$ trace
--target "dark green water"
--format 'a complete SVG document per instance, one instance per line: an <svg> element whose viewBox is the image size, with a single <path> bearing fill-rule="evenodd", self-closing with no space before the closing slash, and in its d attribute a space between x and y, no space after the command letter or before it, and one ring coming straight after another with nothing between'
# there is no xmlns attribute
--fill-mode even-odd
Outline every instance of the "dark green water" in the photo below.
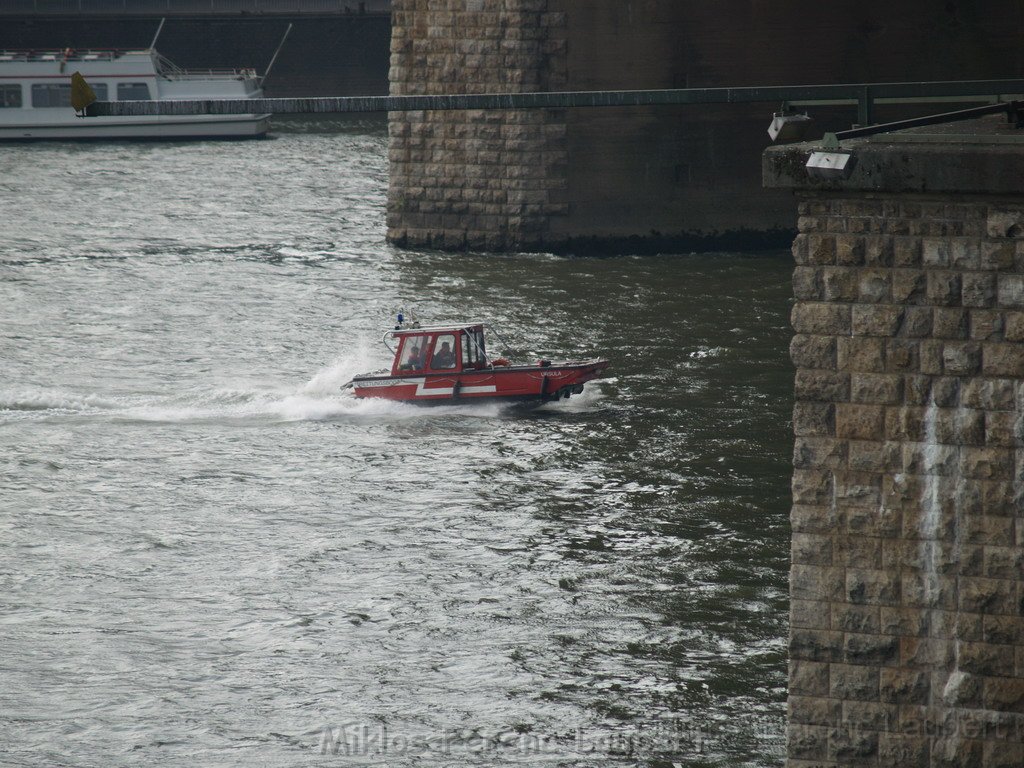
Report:
<svg viewBox="0 0 1024 768"><path fill-rule="evenodd" d="M791 372L788 361L789 254L748 257L726 254L599 258L500 257L396 251L382 240L387 139L374 123L327 131L322 123L269 141L243 144L41 145L5 148L0 156L0 205L8 221L0 251L0 762L15 765L558 765L779 765L785 704ZM399 306L431 321L482 319L497 327L516 358L600 355L613 360L609 375L579 398L526 415L490 407L430 409L354 401L338 389L351 375L387 362L378 338ZM351 755L320 754L325 742Z"/></svg>

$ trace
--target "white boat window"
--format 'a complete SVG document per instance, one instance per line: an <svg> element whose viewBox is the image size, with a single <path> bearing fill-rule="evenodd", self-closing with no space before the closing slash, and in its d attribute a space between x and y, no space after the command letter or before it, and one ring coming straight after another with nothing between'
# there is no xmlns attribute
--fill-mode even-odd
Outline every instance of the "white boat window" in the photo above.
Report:
<svg viewBox="0 0 1024 768"><path fill-rule="evenodd" d="M0 108L18 108L22 107L22 90L20 85L15 84L13 85L0 85Z"/></svg>
<svg viewBox="0 0 1024 768"><path fill-rule="evenodd" d="M71 88L70 84L32 84L32 107L37 108L63 107L70 108ZM98 100L103 101L107 100L108 91L106 83L90 83L92 88Z"/></svg>
<svg viewBox="0 0 1024 768"><path fill-rule="evenodd" d="M434 350L431 365L432 369L451 369L456 367L455 337L451 334L443 334L437 336L434 343Z"/></svg>
<svg viewBox="0 0 1024 768"><path fill-rule="evenodd" d="M151 99L149 89L147 84L143 82L132 82L128 83L117 83L117 98L120 101L135 100L147 100Z"/></svg>
<svg viewBox="0 0 1024 768"><path fill-rule="evenodd" d="M406 336L403 342L399 364L399 370L422 370L424 366L426 358L426 349L428 338L426 335L413 335L411 336Z"/></svg>

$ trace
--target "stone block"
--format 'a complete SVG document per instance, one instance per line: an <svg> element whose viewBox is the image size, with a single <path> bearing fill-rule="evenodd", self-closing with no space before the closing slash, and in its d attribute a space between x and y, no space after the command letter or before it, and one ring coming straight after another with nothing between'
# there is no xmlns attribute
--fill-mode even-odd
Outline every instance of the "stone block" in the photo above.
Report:
<svg viewBox="0 0 1024 768"><path fill-rule="evenodd" d="M882 667L879 672L879 699L891 703L900 703L904 705L924 705L928 702L931 689L930 683L931 677L927 671Z"/></svg>
<svg viewBox="0 0 1024 768"><path fill-rule="evenodd" d="M791 660L802 660L829 663L841 661L843 653L843 633L834 631L798 628L791 628L789 642L789 652Z"/></svg>
<svg viewBox="0 0 1024 768"><path fill-rule="evenodd" d="M1014 581L973 577L965 577L960 580L958 599L959 610L971 613L981 613L999 615L1019 615Z"/></svg>
<svg viewBox="0 0 1024 768"><path fill-rule="evenodd" d="M927 274L921 271L906 269L896 269L892 271L891 288L891 294L893 302L905 304L923 304L927 298Z"/></svg>
<svg viewBox="0 0 1024 768"><path fill-rule="evenodd" d="M791 562L795 565L815 565L830 566L832 562L832 538L827 535L794 532L791 537Z"/></svg>
<svg viewBox="0 0 1024 768"><path fill-rule="evenodd" d="M848 334L850 330L850 307L825 303L804 302L796 304L793 308L791 318L792 326L797 333L805 334L832 335Z"/></svg>
<svg viewBox="0 0 1024 768"><path fill-rule="evenodd" d="M857 730L880 731L890 731L896 728L898 721L898 709L895 705L873 701L856 700L851 698L843 698L842 721L844 727Z"/></svg>
<svg viewBox="0 0 1024 768"><path fill-rule="evenodd" d="M1004 333L1004 318L1001 312L990 310L976 310L970 313L970 339L980 341L1001 341Z"/></svg>
<svg viewBox="0 0 1024 768"><path fill-rule="evenodd" d="M1008 411L993 411L985 413L985 428L984 432L986 444L991 447L1012 448L1024 445L1024 422L1016 412Z"/></svg>
<svg viewBox="0 0 1024 768"><path fill-rule="evenodd" d="M844 766L874 764L877 759L879 734L877 732L853 727L836 729L830 735L829 744L828 759L836 761Z"/></svg>
<svg viewBox="0 0 1024 768"><path fill-rule="evenodd" d="M873 605L860 605L844 603L832 603L831 608L831 628L848 633L878 634L880 630L880 607ZM875 681L874 695L868 698L877 698L877 674Z"/></svg>
<svg viewBox="0 0 1024 768"><path fill-rule="evenodd" d="M926 737L919 735L905 735L890 733L882 733L879 737L879 748L878 757L880 765L904 768L928 768L929 754L929 743Z"/></svg>
<svg viewBox="0 0 1024 768"><path fill-rule="evenodd" d="M900 326L902 318L902 310L899 306L887 305L856 304L852 306L851 322L853 335L864 336L886 337L895 336Z"/></svg>
<svg viewBox="0 0 1024 768"><path fill-rule="evenodd" d="M988 237L997 239L1008 238L1019 238L1024 231L1024 212L1017 210L993 207L988 210L986 225L986 232Z"/></svg>
<svg viewBox="0 0 1024 768"><path fill-rule="evenodd" d="M825 234L812 234L807 235L807 263L811 265L827 265L836 263L836 242L834 236Z"/></svg>
<svg viewBox="0 0 1024 768"><path fill-rule="evenodd" d="M983 636L984 642L994 644L998 647L1009 646L1024 647L1024 617L1018 616L983 616ZM1000 564L995 568L997 576L1013 579L1020 578L1021 552L1019 548L1011 548L1007 547L1004 554L1000 558ZM1010 672L1011 677L1016 672ZM1000 664L1005 663L1001 659Z"/></svg>
<svg viewBox="0 0 1024 768"><path fill-rule="evenodd" d="M924 437L924 421L925 409L918 407L908 407L890 408L886 409L885 418L885 439L899 443L910 441L915 443Z"/></svg>
<svg viewBox="0 0 1024 768"><path fill-rule="evenodd" d="M842 508L846 532L852 535L882 537L899 535L902 524L902 513L900 508L884 505L851 505Z"/></svg>
<svg viewBox="0 0 1024 768"><path fill-rule="evenodd" d="M794 531L812 533L832 533L839 523L839 510L830 504L824 505L794 504L791 509L790 520L791 526Z"/></svg>
<svg viewBox="0 0 1024 768"><path fill-rule="evenodd" d="M921 241L922 253L922 262L924 266L932 268L944 268L948 269L951 265L951 244L949 240L944 238L938 239L927 238Z"/></svg>
<svg viewBox="0 0 1024 768"><path fill-rule="evenodd" d="M891 374L853 374L850 378L850 399L855 403L886 404L893 406L902 400L903 392L903 376Z"/></svg>
<svg viewBox="0 0 1024 768"><path fill-rule="evenodd" d="M794 434L804 436L830 437L835 435L835 407L832 403L797 401L794 405L793 422Z"/></svg>
<svg viewBox="0 0 1024 768"><path fill-rule="evenodd" d="M894 260L894 251L893 238L889 236L883 236L878 235L865 238L865 264L870 266L885 267L892 267Z"/></svg>
<svg viewBox="0 0 1024 768"><path fill-rule="evenodd" d="M790 694L814 697L827 697L829 693L829 676L830 664L803 660L790 660L789 665L789 690Z"/></svg>
<svg viewBox="0 0 1024 768"><path fill-rule="evenodd" d="M978 768L989 768L981 763L983 753L982 749L983 745L981 741L963 738L957 735L951 738L938 738L932 741L931 748L931 768L970 768L974 766Z"/></svg>
<svg viewBox="0 0 1024 768"><path fill-rule="evenodd" d="M1014 454L1012 450L1007 448L979 447L964 447L961 453L960 464L960 471L963 477L987 480L1009 480L1013 478L1014 466Z"/></svg>
<svg viewBox="0 0 1024 768"><path fill-rule="evenodd" d="M998 378L971 378L964 382L961 392L961 402L968 407L989 410L1015 410L1016 406L1015 384L1012 379ZM983 369L984 367L984 345L983 347Z"/></svg>
<svg viewBox="0 0 1024 768"><path fill-rule="evenodd" d="M1001 307L1013 309L1020 309L1024 308L1024 275L1018 274L1001 273L998 277L998 289L997 294L998 302Z"/></svg>
<svg viewBox="0 0 1024 768"><path fill-rule="evenodd" d="M996 296L996 275L980 272L968 272L963 275L961 304L966 307L977 307L981 308L994 306Z"/></svg>
<svg viewBox="0 0 1024 768"><path fill-rule="evenodd" d="M817 565L802 565L794 563L790 570L790 591L791 599L798 600L833 601L842 598L844 586L844 574L841 568Z"/></svg>
<svg viewBox="0 0 1024 768"><path fill-rule="evenodd" d="M1024 499L1019 490L1012 481L987 481L982 483L983 501L982 499L983 509L986 514L993 516L1007 516L1018 515L1024 507ZM1015 477L1021 477L1022 474L1019 469L1015 473Z"/></svg>
<svg viewBox="0 0 1024 768"><path fill-rule="evenodd" d="M788 717L790 724L805 725L834 726L838 724L841 716L841 703L828 698L790 695L788 699Z"/></svg>
<svg viewBox="0 0 1024 768"><path fill-rule="evenodd" d="M821 726L801 724L789 724L787 728L786 741L786 750L790 760L790 766L794 765L794 760L807 761L808 766L812 765L823 768L824 764L821 762L827 755L828 736L831 730L829 726Z"/></svg>
<svg viewBox="0 0 1024 768"><path fill-rule="evenodd" d="M794 270L792 279L795 299L806 301L819 301L823 299L822 278L822 270L818 268L805 266L797 266Z"/></svg>
<svg viewBox="0 0 1024 768"><path fill-rule="evenodd" d="M859 337L841 337L836 340L838 370L843 371L874 372L884 372L886 368L885 357L885 341L879 338Z"/></svg>
<svg viewBox="0 0 1024 768"><path fill-rule="evenodd" d="M859 569L846 569L844 586L845 590L844 597L851 603L857 605L893 605L899 602L901 591L900 573L882 569L877 570Z"/></svg>
<svg viewBox="0 0 1024 768"><path fill-rule="evenodd" d="M792 599L790 603L790 626L800 628L829 630L830 624L829 603L824 601L801 599Z"/></svg>
<svg viewBox="0 0 1024 768"><path fill-rule="evenodd" d="M863 238L855 235L837 235L835 239L836 263L840 265L851 266L857 266L862 265L864 261L865 245Z"/></svg>
<svg viewBox="0 0 1024 768"><path fill-rule="evenodd" d="M882 539L877 536L848 534L835 537L832 548L834 565L850 568L869 569L882 569ZM853 606L843 603L837 605L842 608L864 608L861 606ZM846 627L841 627L846 631L871 631L865 628L859 630Z"/></svg>
<svg viewBox="0 0 1024 768"><path fill-rule="evenodd" d="M904 377L904 402L908 405L925 405L930 402L932 386L932 378L924 375L908 375Z"/></svg>
<svg viewBox="0 0 1024 768"><path fill-rule="evenodd" d="M830 371L799 369L796 373L794 386L795 396L798 400L819 401L830 403L844 402L849 400L850 394L850 376L844 373Z"/></svg>
<svg viewBox="0 0 1024 768"><path fill-rule="evenodd" d="M858 272L857 294L855 298L864 303L877 303L892 301L892 275L890 270L874 269L869 269Z"/></svg>
<svg viewBox="0 0 1024 768"><path fill-rule="evenodd" d="M1007 712L1024 713L1024 679L1006 676L986 679L984 683L983 703L985 708L999 712Z"/></svg>
<svg viewBox="0 0 1024 768"><path fill-rule="evenodd" d="M850 441L848 445L848 465L850 470L869 472L893 472L902 468L902 448L898 442L886 440L882 442L874 441Z"/></svg>
<svg viewBox="0 0 1024 768"><path fill-rule="evenodd" d="M927 275L927 293L928 299L932 304L940 306L956 306L960 304L962 292L962 273L951 271L930 271Z"/></svg>
<svg viewBox="0 0 1024 768"><path fill-rule="evenodd" d="M885 368L888 372L897 373L918 372L920 365L920 344L917 340L897 339L884 340L884 350ZM856 340L851 338L851 342Z"/></svg>
<svg viewBox="0 0 1024 768"><path fill-rule="evenodd" d="M858 270L845 267L825 267L821 271L822 294L825 301L832 302L851 302L858 299Z"/></svg>
<svg viewBox="0 0 1024 768"><path fill-rule="evenodd" d="M790 344L790 354L793 364L799 368L830 370L835 370L837 363L836 340L835 336L825 335L806 335L800 334L794 336Z"/></svg>
<svg viewBox="0 0 1024 768"><path fill-rule="evenodd" d="M897 332L900 337L923 338L931 336L933 327L933 313L931 308L925 307L912 306L906 308L903 313L903 317L899 328Z"/></svg>
<svg viewBox="0 0 1024 768"><path fill-rule="evenodd" d="M817 469L796 469L793 474L792 481L792 494L794 503L816 505L831 503L833 494L833 472Z"/></svg>
<svg viewBox="0 0 1024 768"><path fill-rule="evenodd" d="M881 440L885 437L884 427L885 409L879 406L838 403L836 407L835 425L837 437L858 440Z"/></svg>
<svg viewBox="0 0 1024 768"><path fill-rule="evenodd" d="M1020 768L1024 763L1024 747L1019 736L1017 739L1000 741L987 740L982 743L983 750L980 764L985 768Z"/></svg>
<svg viewBox="0 0 1024 768"><path fill-rule="evenodd" d="M982 349L980 344L975 342L957 343L948 341L943 348L943 373L952 376L966 376L976 374L980 368L982 359Z"/></svg>
<svg viewBox="0 0 1024 768"><path fill-rule="evenodd" d="M1008 312L1005 314L1004 327L1005 341L1018 342L1024 341L1024 312Z"/></svg>
<svg viewBox="0 0 1024 768"><path fill-rule="evenodd" d="M961 309L935 308L933 316L933 330L934 336L940 339L966 339L969 334L969 313Z"/></svg>
<svg viewBox="0 0 1024 768"><path fill-rule="evenodd" d="M983 371L986 376L1024 378L1024 344L1008 343L986 343L983 347Z"/></svg>
<svg viewBox="0 0 1024 768"><path fill-rule="evenodd" d="M912 606L882 606L880 610L880 629L881 633L895 636L922 637L928 634L930 616L932 612L930 610Z"/></svg>
<svg viewBox="0 0 1024 768"><path fill-rule="evenodd" d="M986 270L1003 270L1012 269L1014 265L1014 248L1011 243L1001 242L983 242L981 246L980 261L980 268Z"/></svg>
<svg viewBox="0 0 1024 768"><path fill-rule="evenodd" d="M920 372L928 375L937 376L943 374L943 347L944 345L942 341L927 340L920 343L919 352L920 357L919 362Z"/></svg>
<svg viewBox="0 0 1024 768"><path fill-rule="evenodd" d="M893 262L895 267L911 267L920 266L922 259L922 243L919 237L893 237Z"/></svg>

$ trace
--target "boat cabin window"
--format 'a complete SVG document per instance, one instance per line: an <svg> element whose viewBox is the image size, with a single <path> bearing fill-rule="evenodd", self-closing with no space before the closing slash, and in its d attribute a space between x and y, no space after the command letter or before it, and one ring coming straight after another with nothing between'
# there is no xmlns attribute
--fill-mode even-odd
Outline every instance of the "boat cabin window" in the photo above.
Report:
<svg viewBox="0 0 1024 768"><path fill-rule="evenodd" d="M456 346L454 334L440 334L435 338L431 366L432 369L455 369L457 364L456 353Z"/></svg>
<svg viewBox="0 0 1024 768"><path fill-rule="evenodd" d="M135 100L148 100L151 98L148 86L145 82L133 82L129 83L117 83L117 99L120 101Z"/></svg>
<svg viewBox="0 0 1024 768"><path fill-rule="evenodd" d="M22 90L20 85L15 84L13 85L0 85L0 108L18 108L22 107Z"/></svg>
<svg viewBox="0 0 1024 768"><path fill-rule="evenodd" d="M411 335L403 338L399 361L399 370L423 370L426 358L426 349L428 338L426 335Z"/></svg>
<svg viewBox="0 0 1024 768"><path fill-rule="evenodd" d="M48 83L46 84L33 84L31 95L33 108L64 107L71 108L71 84L62 84ZM98 100L103 101L107 100L108 91L106 83L89 83L93 90Z"/></svg>
<svg viewBox="0 0 1024 768"><path fill-rule="evenodd" d="M485 362L484 343L482 333L475 329L468 329L462 334L463 368L478 368L483 366Z"/></svg>

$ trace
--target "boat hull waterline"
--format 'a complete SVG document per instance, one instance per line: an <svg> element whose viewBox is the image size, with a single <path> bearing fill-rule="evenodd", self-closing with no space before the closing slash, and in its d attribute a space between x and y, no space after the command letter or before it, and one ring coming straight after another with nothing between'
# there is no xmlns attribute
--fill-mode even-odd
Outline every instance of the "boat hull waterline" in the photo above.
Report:
<svg viewBox="0 0 1024 768"><path fill-rule="evenodd" d="M374 398L428 405L446 405L472 403L499 403L540 405L581 393L586 382L599 378L609 364L605 359L553 364L546 366L512 366L470 370L453 373L427 372L408 375L367 375L355 377L351 383L356 396L362 398Z"/></svg>

